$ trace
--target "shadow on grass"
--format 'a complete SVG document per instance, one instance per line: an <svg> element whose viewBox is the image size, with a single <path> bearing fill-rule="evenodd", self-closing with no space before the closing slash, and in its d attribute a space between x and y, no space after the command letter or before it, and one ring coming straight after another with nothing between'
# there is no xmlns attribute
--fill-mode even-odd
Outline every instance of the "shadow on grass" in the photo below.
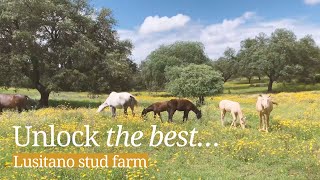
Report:
<svg viewBox="0 0 320 180"><path fill-rule="evenodd" d="M84 100L80 101L82 100L77 101L75 100L58 100L53 99L49 100L49 106L52 107L56 107L63 106L73 108L96 108L101 104L100 102L96 102Z"/></svg>
<svg viewBox="0 0 320 180"><path fill-rule="evenodd" d="M97 102L85 100L78 100L80 101L72 100L60 100L52 99L50 100L49 101L49 106L52 107L57 107L61 106L71 108L97 108L104 102ZM147 107L151 104L146 102L140 102L139 101L138 106L143 107L141 108Z"/></svg>
<svg viewBox="0 0 320 180"><path fill-rule="evenodd" d="M273 90L271 93L275 93L286 92L294 92L311 91L320 90L320 84L314 84L316 85L310 84L297 84L293 83L287 84L277 83L279 84L274 84ZM249 83L247 86L243 86L239 87L235 86L235 87L230 86L225 88L224 90L224 94L251 94L266 93L270 93L267 90L267 86L262 84L253 84L249 85Z"/></svg>
<svg viewBox="0 0 320 180"><path fill-rule="evenodd" d="M320 90L320 84L314 84L316 85L308 84L281 84L274 88L273 92L275 93L286 92L294 92L309 91Z"/></svg>

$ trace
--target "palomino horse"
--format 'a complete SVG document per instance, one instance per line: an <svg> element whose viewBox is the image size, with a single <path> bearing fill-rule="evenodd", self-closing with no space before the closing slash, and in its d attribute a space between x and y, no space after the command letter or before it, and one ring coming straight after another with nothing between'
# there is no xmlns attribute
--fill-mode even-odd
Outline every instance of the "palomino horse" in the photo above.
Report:
<svg viewBox="0 0 320 180"><path fill-rule="evenodd" d="M2 112L4 108L13 109L17 109L19 113L23 111L21 110L29 110L36 107L37 102L25 95L21 95L19 94L15 95L9 94L0 94L0 113Z"/></svg>
<svg viewBox="0 0 320 180"><path fill-rule="evenodd" d="M115 117L116 115L116 108L124 108L124 113L125 115L129 114L127 112L128 107L130 107L132 112L133 116L135 115L134 110L134 106L137 105L137 101L134 96L127 92L121 92L119 93L115 92L111 92L110 94L104 103L100 105L97 111L98 112L100 112L105 108L109 106L112 112L112 117Z"/></svg>
<svg viewBox="0 0 320 180"><path fill-rule="evenodd" d="M162 123L163 121L160 113L164 111L167 111L167 105L168 101L163 101L165 102L157 102L151 105L146 108L144 108L141 115L142 117L146 116L147 113L153 111L154 113L154 119L156 119L156 115L158 115Z"/></svg>
<svg viewBox="0 0 320 180"><path fill-rule="evenodd" d="M269 124L270 114L273 109L273 104L276 104L277 106L277 103L272 101L271 96L272 95L268 95L264 94L263 95L259 95L256 104L256 108L259 113L260 123L260 131L264 131L268 132Z"/></svg>
<svg viewBox="0 0 320 180"><path fill-rule="evenodd" d="M224 125L224 119L226 112L230 112L233 118L233 120L231 126L232 127L236 127L236 123L238 116L239 118L240 124L243 129L245 128L246 123L245 119L246 119L244 116L239 103L237 102L232 101L228 100L221 100L219 104L219 108L221 112L221 123L223 127Z"/></svg>
<svg viewBox="0 0 320 180"><path fill-rule="evenodd" d="M188 120L188 117L189 111L193 111L196 115L198 120L199 119L202 117L202 113L201 112L193 103L188 100L184 99L172 99L167 103L168 109L168 115L169 117L168 122L172 122L173 115L177 110L180 111L184 111L183 122Z"/></svg>

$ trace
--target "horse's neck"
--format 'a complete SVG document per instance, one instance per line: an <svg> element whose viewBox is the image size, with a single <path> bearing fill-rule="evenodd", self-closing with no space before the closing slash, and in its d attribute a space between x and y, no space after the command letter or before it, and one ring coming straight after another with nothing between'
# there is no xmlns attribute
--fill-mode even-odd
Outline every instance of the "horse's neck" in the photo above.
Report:
<svg viewBox="0 0 320 180"><path fill-rule="evenodd" d="M194 105L193 104L192 111L197 114L198 113L201 111Z"/></svg>
<svg viewBox="0 0 320 180"><path fill-rule="evenodd" d="M150 106L146 108L146 110L147 112L154 111L154 108L151 104Z"/></svg>

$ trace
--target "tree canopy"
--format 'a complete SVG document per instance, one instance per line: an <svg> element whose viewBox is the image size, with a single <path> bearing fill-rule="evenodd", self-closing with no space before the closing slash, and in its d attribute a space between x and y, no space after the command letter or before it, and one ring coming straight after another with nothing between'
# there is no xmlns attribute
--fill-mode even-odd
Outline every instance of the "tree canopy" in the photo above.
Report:
<svg viewBox="0 0 320 180"><path fill-rule="evenodd" d="M47 107L50 92L60 90L86 90L96 92L102 92L110 90L119 90L127 88L127 82L133 72L137 70L136 66L127 56L131 54L132 44L128 41L120 41L114 26L116 22L113 17L110 9L103 8L96 13L89 5L86 0L66 0L62 1L50 0L35 0L31 1L5 0L0 6L0 46L4 48L0 49L1 76L8 78L0 83L4 85L15 85L19 86L22 84L21 80L27 80L31 87L37 88L41 95L40 104Z"/></svg>
<svg viewBox="0 0 320 180"><path fill-rule="evenodd" d="M225 55L214 62L214 67L223 73L223 77L227 80L238 71L237 76L241 76L250 79L254 76L267 76L269 80L268 87L268 91L272 91L273 83L276 81L290 81L294 79L299 79L304 82L315 81L316 75L319 71L320 57L320 50L311 36L308 35L298 40L296 36L292 31L285 29L277 29L269 36L263 33L258 34L255 38L249 38L242 41L240 50L236 53L231 51L232 56ZM230 53L230 48L225 51Z"/></svg>
<svg viewBox="0 0 320 180"><path fill-rule="evenodd" d="M224 82L226 82L232 77L237 75L239 67L238 69L238 67L239 63L238 63L236 51L232 48L227 48L224 53L224 56L221 57L217 60L213 62L213 68L221 72L223 79L224 77Z"/></svg>
<svg viewBox="0 0 320 180"><path fill-rule="evenodd" d="M151 53L141 65L142 76L146 85L149 89L156 90L163 89L166 83L165 72L166 67L178 66L186 66L191 63L198 64L205 64L210 62L209 58L206 55L204 51L204 45L198 42L177 42L170 45L160 47Z"/></svg>
<svg viewBox="0 0 320 180"><path fill-rule="evenodd" d="M203 103L203 97L205 96L217 94L222 92L223 88L223 79L220 73L216 71L210 66L202 64L202 65L191 64L184 67L180 67L174 66L176 67L167 68L165 73L166 77L169 81L166 87L169 92L176 96L183 97L199 97L200 103Z"/></svg>

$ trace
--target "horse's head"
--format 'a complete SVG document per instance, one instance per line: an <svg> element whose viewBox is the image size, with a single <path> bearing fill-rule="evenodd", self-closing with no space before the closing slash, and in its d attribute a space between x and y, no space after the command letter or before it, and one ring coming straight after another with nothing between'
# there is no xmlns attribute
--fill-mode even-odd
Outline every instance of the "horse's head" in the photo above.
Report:
<svg viewBox="0 0 320 180"><path fill-rule="evenodd" d="M36 109L39 109L40 105L39 101L35 100L31 98L27 97L27 101L26 106L28 109L34 109L32 110Z"/></svg>
<svg viewBox="0 0 320 180"><path fill-rule="evenodd" d="M241 117L240 120L240 124L243 129L245 128L246 124L246 117Z"/></svg>
<svg viewBox="0 0 320 180"><path fill-rule="evenodd" d="M261 103L262 109L267 109L270 105L271 103L272 105L271 95L259 95L259 98Z"/></svg>
<svg viewBox="0 0 320 180"><path fill-rule="evenodd" d="M198 120L199 119L202 117L202 113L200 109L196 115Z"/></svg>
<svg viewBox="0 0 320 180"><path fill-rule="evenodd" d="M141 117L145 117L147 113L147 110L144 108L142 112Z"/></svg>

